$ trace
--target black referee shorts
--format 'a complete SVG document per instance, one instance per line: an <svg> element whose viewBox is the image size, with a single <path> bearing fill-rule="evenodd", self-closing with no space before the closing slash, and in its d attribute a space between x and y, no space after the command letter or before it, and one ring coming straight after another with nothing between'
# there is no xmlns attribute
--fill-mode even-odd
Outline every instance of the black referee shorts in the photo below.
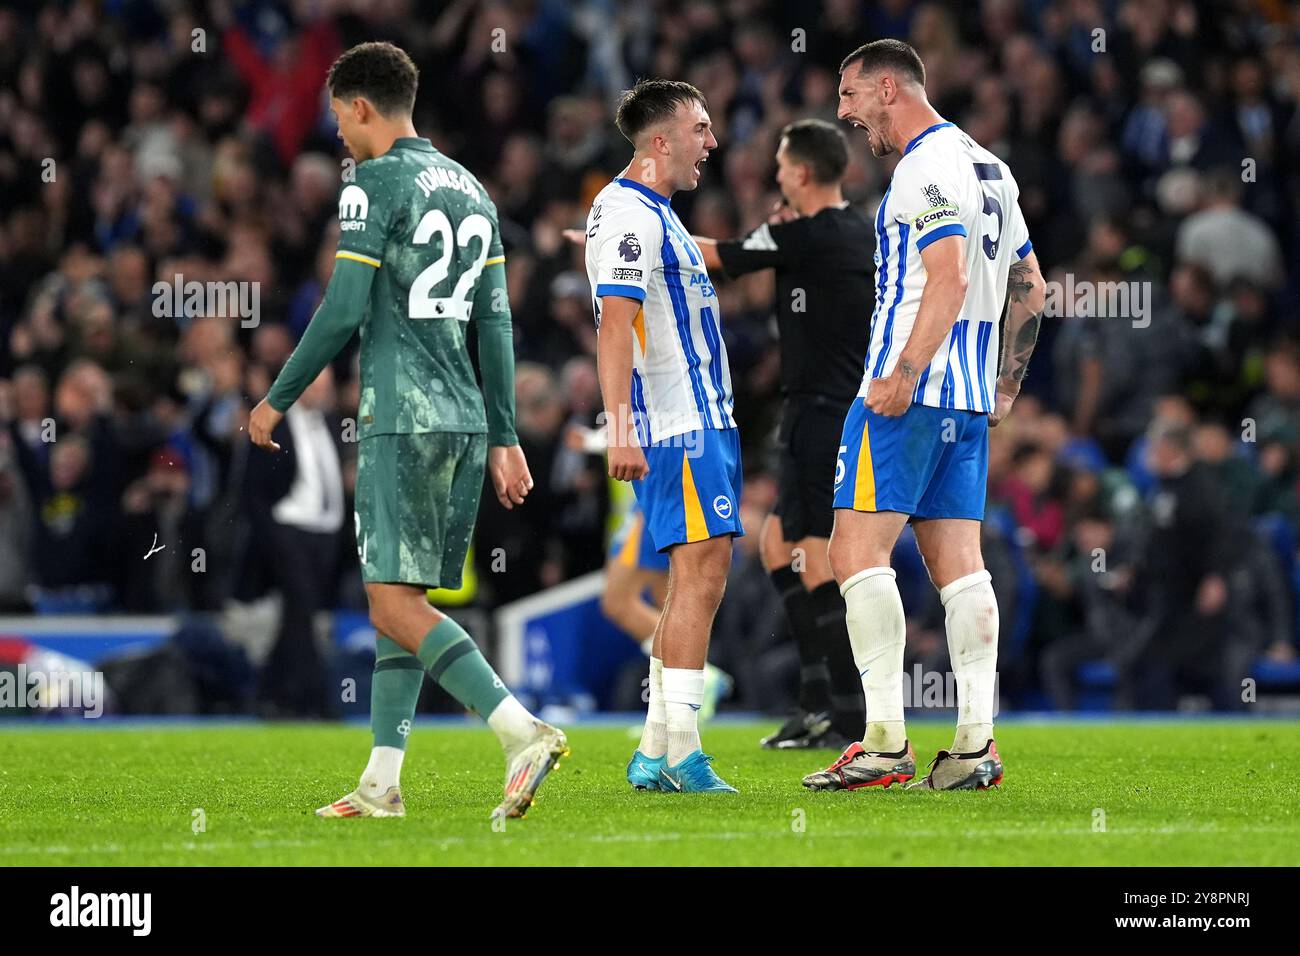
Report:
<svg viewBox="0 0 1300 956"><path fill-rule="evenodd" d="M853 399L845 400L816 395L789 396L784 403L775 449L778 492L774 513L779 516L785 541L795 542L806 537L830 537L833 524L834 475L844 421Z"/></svg>

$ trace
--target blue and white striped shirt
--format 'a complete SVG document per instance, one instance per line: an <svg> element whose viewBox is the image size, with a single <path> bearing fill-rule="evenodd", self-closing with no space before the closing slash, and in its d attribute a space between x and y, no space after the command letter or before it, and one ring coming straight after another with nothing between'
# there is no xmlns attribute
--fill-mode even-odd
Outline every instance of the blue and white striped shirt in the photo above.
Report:
<svg viewBox="0 0 1300 956"><path fill-rule="evenodd" d="M632 401L640 443L646 445L694 430L735 428L731 379L722 337L719 304L699 249L664 196L637 182L620 178L607 185L597 196L587 219L586 263L599 330L601 297L612 295L634 299L643 303L634 323Z"/></svg>
<svg viewBox="0 0 1300 956"><path fill-rule="evenodd" d="M922 132L906 148L876 213L876 303L864 376L859 395L866 396L871 379L891 374L913 328L927 277L920 253L931 243L949 236L966 236L968 292L950 334L918 378L912 401L922 405L986 413L993 410L1000 348L999 333L1011 265L1028 255L1032 247L1018 203L1018 188L1007 166L951 123L940 123Z"/></svg>

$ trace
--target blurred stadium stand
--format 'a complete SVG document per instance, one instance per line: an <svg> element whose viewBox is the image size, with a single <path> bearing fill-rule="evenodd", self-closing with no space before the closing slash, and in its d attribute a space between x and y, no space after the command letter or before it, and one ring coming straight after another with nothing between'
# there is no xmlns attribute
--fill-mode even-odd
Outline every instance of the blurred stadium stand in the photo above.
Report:
<svg viewBox="0 0 1300 956"><path fill-rule="evenodd" d="M1002 604L1001 708L1243 706L1242 680L1257 680L1259 700L1296 707L1300 432L1300 234L1300 7L1275 0L982 0L970 2L536 0L200 2L15 0L0 9L0 605L0 666L12 666L42 644L107 672L119 712L338 714L339 675L367 675L368 631L350 520L333 536L320 645L325 664L316 707L278 699L257 673L276 628L277 554L250 512L258 490L242 425L308 322L331 270L341 153L320 84L329 61L353 42L388 38L410 51L422 71L416 128L480 175L501 210L517 339L519 430L538 485L525 508L506 513L485 497L467 588L441 597L534 696L578 707L640 707L639 688L617 674L635 651L590 609L590 585L540 598L564 623L532 623L533 596L597 573L619 496L598 462L562 446L566 423L593 424L601 404L594 372L594 331L581 255L560 238L630 153L610 122L614 96L642 74L686 78L706 92L720 145L698 189L673 201L694 233L728 238L762 221L773 202L776 131L800 116L834 117L838 62L861 42L886 35L908 39L922 54L935 107L1012 165L1040 263L1070 301L1046 323L1021 401L992 438L986 550ZM746 526L755 529L774 497L764 458L779 404L769 276L718 284L747 465ZM751 535L740 542L712 653L738 680L734 707L780 711L790 702L796 664ZM909 618L909 667L947 668L941 609L907 536L895 556ZM154 282L259 282L257 324L193 310L160 316ZM873 211L892 169L854 136L848 196ZM1128 315L1108 316L1067 295L1092 283L1138 283ZM333 412L343 420L357 413L355 345L334 365ZM342 443L342 484L351 511L356 444ZM1170 494L1190 495L1198 510L1169 510Z"/></svg>

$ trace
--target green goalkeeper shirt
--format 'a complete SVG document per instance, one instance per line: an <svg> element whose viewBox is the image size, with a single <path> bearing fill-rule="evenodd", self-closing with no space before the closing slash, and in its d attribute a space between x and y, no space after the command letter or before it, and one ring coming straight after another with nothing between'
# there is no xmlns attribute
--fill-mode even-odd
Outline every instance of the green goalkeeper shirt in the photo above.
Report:
<svg viewBox="0 0 1300 956"><path fill-rule="evenodd" d="M344 186L339 197L340 234L334 270L325 297L294 352L268 394L268 402L280 412L288 408L359 327L361 391L357 437L430 432L487 433L490 445L517 445L514 429L513 341L497 210L474 175L421 138L398 138L387 153L357 165L355 181ZM477 327L484 390L479 389L466 346L466 326L472 320Z"/></svg>

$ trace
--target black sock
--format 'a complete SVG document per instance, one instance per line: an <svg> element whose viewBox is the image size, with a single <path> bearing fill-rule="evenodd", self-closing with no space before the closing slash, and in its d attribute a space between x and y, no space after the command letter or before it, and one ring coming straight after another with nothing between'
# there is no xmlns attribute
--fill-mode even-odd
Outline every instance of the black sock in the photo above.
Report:
<svg viewBox="0 0 1300 956"><path fill-rule="evenodd" d="M834 729L853 739L858 739L865 726L865 703L860 677L854 660L846 622L846 605L835 581L827 581L808 594L808 604L816 631L816 649L824 658L828 667Z"/></svg>
<svg viewBox="0 0 1300 956"><path fill-rule="evenodd" d="M831 710L831 690L830 675L825 657L818 649L818 638L809 595L803 585L799 574L786 565L769 572L769 576L782 600L798 652L801 667L800 676L799 705L801 709L813 713Z"/></svg>

